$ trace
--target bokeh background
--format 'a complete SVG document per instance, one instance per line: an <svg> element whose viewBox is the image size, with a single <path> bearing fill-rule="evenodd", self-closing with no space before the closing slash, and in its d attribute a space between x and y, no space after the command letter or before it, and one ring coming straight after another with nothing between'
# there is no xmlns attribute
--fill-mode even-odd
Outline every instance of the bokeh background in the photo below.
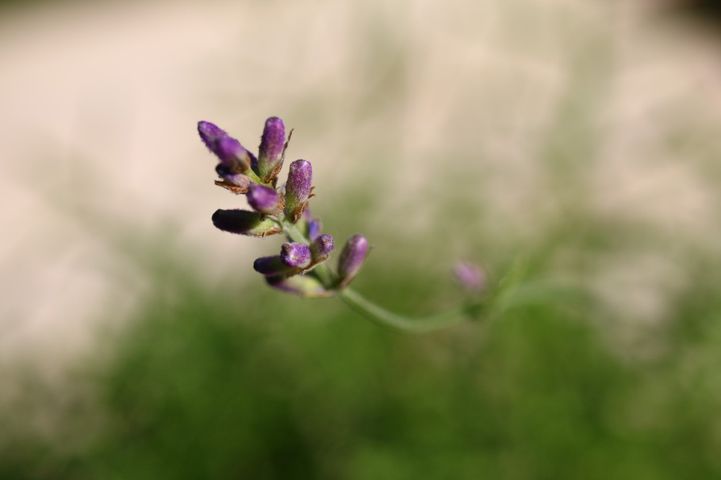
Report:
<svg viewBox="0 0 721 480"><path fill-rule="evenodd" d="M721 478L721 33L717 1L586 0L373 0L68 2L0 1L0 312L0 479L371 478L626 479ZM355 286L370 298L401 312L422 314L463 300L448 271L459 257L479 263L488 273L489 301L477 321L418 337L381 329L334 300L302 300L268 290L249 268L255 256L276 252L278 241L241 238L211 228L212 211L243 205L244 200L213 186L213 160L196 137L195 121L213 120L254 148L266 116L280 115L295 132L288 154L315 164L315 212L337 240L364 231L375 248Z"/></svg>

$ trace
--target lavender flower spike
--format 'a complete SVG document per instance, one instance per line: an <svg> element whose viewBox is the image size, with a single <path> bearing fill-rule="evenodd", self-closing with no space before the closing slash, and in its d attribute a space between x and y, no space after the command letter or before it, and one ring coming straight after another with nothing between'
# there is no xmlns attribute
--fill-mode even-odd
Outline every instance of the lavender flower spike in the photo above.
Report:
<svg viewBox="0 0 721 480"><path fill-rule="evenodd" d="M281 199L275 189L266 186L255 184L250 184L248 188L247 199L250 206L256 211L265 214L271 214L275 213L279 210Z"/></svg>
<svg viewBox="0 0 721 480"><path fill-rule="evenodd" d="M310 248L313 263L316 264L326 260L334 248L334 241L332 235L328 234L321 234L311 243Z"/></svg>
<svg viewBox="0 0 721 480"><path fill-rule="evenodd" d="M308 245L301 243L285 243L282 245L280 257L284 264L290 267L301 269L308 267L311 262L311 250Z"/></svg>
<svg viewBox="0 0 721 480"><path fill-rule="evenodd" d="M351 237L346 243L341 253L338 263L339 286L342 288L346 287L358 273L369 251L369 245L367 239L359 233Z"/></svg>
<svg viewBox="0 0 721 480"><path fill-rule="evenodd" d="M283 121L277 117L271 117L266 120L259 148L259 153L257 165L257 173L264 182L269 182L274 180L282 167L283 155L285 147L285 127Z"/></svg>
<svg viewBox="0 0 721 480"><path fill-rule="evenodd" d="M303 160L297 160L291 163L285 190L285 212L292 222L296 222L304 210L312 190L312 167L309 161Z"/></svg>

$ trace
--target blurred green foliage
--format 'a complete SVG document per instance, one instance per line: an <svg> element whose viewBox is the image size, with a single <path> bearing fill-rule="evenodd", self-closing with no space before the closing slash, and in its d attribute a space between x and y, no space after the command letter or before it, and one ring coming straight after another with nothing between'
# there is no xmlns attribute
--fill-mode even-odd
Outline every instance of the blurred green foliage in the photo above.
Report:
<svg viewBox="0 0 721 480"><path fill-rule="evenodd" d="M628 359L614 351L598 327L604 313L590 296L571 292L518 297L480 321L430 335L410 336L379 328L332 300L305 301L273 292L256 280L213 288L202 283L180 253L147 243L124 251L152 278L152 286L127 327L106 340L109 347L79 373L92 405L64 411L66 430L58 433L67 445L45 444L30 436L1 444L0 478L120 479L275 478L477 478L532 479L621 478L636 479L717 478L721 473L717 419L720 389L721 298L714 294L720 275L700 258L688 288L678 296L663 339L664 352L650 360ZM410 264L379 272L371 266L359 280L359 290L405 311L436 306L451 294L437 288L445 280ZM547 264L529 258L522 282L528 286L549 275ZM555 252L539 247L539 255L552 258ZM381 265L394 258L372 258ZM81 426L92 419L92 429Z"/></svg>

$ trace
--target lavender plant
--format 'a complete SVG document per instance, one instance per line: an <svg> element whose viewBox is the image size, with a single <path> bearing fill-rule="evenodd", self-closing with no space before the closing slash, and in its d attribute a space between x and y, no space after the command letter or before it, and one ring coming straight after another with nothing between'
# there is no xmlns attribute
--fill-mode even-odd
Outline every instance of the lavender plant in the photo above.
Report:
<svg viewBox="0 0 721 480"><path fill-rule="evenodd" d="M263 276L267 284L276 289L303 297L339 297L356 310L380 324L411 332L423 332L445 327L471 317L478 309L484 279L481 270L469 263L459 263L455 270L457 280L472 294L467 302L452 310L438 314L416 319L393 313L368 300L349 286L360 271L370 252L370 246L366 237L360 234L352 235L345 243L340 253L335 270L327 262L336 245L331 234L322 233L322 223L310 213L309 202L313 196L312 167L310 161L299 159L290 163L286 184L278 186L278 180L292 132L286 137L285 124L279 117L271 117L266 120L257 156L249 151L236 139L214 124L206 121L198 122L198 132L205 145L219 160L215 170L219 177L215 184L236 194L244 194L252 210L234 209L216 211L212 217L213 224L219 229L227 232L254 237L262 237L283 234L288 242L283 243L278 254L257 258L253 265L254 270Z"/></svg>

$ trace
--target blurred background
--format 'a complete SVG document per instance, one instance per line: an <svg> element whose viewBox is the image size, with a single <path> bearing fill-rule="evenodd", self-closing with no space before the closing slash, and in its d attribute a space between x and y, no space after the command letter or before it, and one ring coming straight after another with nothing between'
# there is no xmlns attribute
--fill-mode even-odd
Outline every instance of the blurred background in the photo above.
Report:
<svg viewBox="0 0 721 480"><path fill-rule="evenodd" d="M721 478L721 19L716 1L557 0L175 1L114 2L14 0L0 3L0 253L0 479L371 478L628 479ZM243 207L244 199L212 186L214 161L194 133L197 120L214 120L250 147L256 147L265 117L279 115L296 131L287 156L312 160L315 174L314 212L339 242L354 232L365 232L375 249L354 286L370 298L398 311L416 315L452 306L463 299L448 272L459 257L478 263L489 273L489 293L511 278L502 300L490 300L478 321L416 337L379 328L335 300L303 300L268 290L250 267L255 256L276 253L279 241L242 238L214 230L209 217L216 208Z"/></svg>

